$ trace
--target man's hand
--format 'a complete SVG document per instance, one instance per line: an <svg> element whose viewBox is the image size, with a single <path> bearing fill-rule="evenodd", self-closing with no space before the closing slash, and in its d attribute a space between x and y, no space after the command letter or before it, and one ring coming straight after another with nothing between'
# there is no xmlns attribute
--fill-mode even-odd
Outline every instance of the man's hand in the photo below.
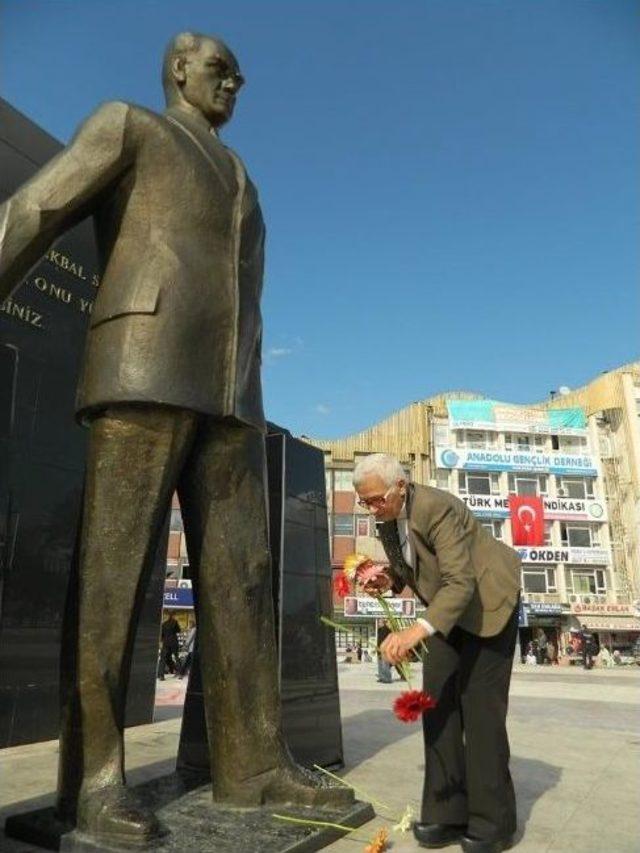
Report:
<svg viewBox="0 0 640 853"><path fill-rule="evenodd" d="M364 592L373 597L383 594L392 588L392 580L386 572L381 571L371 580L366 582L363 587Z"/></svg>
<svg viewBox="0 0 640 853"><path fill-rule="evenodd" d="M412 649L429 636L427 629L423 626L417 623L409 627L399 631L393 632L386 637L380 647L380 651L384 659L389 663L393 665L397 665L408 658Z"/></svg>

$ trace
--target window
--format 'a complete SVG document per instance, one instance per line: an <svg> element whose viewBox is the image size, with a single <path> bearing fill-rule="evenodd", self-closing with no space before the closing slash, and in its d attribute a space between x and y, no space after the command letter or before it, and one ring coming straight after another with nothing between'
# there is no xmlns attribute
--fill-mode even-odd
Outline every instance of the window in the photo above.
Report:
<svg viewBox="0 0 640 853"><path fill-rule="evenodd" d="M487 495L500 493L500 485L499 474L495 473L468 473L461 470L458 474L458 484L460 494L466 494Z"/></svg>
<svg viewBox="0 0 640 853"><path fill-rule="evenodd" d="M547 494L547 481L548 479L546 475L530 475L508 474L508 490L510 494L515 494L525 496L542 496Z"/></svg>
<svg viewBox="0 0 640 853"><path fill-rule="evenodd" d="M436 469L436 481L437 487L441 489L448 490L449 486L450 472L446 469Z"/></svg>
<svg viewBox="0 0 640 853"><path fill-rule="evenodd" d="M170 530L183 532L183 524L182 517L180 509L171 509Z"/></svg>
<svg viewBox="0 0 640 853"><path fill-rule="evenodd" d="M528 571L523 569L522 576L522 584L525 591L533 593L547 593L547 577L545 571Z"/></svg>
<svg viewBox="0 0 640 853"><path fill-rule="evenodd" d="M576 499L594 498L593 481L589 479L565 477L556 477L556 487L558 496Z"/></svg>
<svg viewBox="0 0 640 853"><path fill-rule="evenodd" d="M333 473L334 477L334 491L353 491L353 481L352 483L353 472L349 470L334 469Z"/></svg>
<svg viewBox="0 0 640 853"><path fill-rule="evenodd" d="M354 518L353 514L333 514L333 536L354 536Z"/></svg>
<svg viewBox="0 0 640 853"><path fill-rule="evenodd" d="M356 527L357 533L355 534L359 537L366 537L370 536L370 516L365 516L363 517L358 517L356 521Z"/></svg>
<svg viewBox="0 0 640 853"><path fill-rule="evenodd" d="M480 522L481 526L491 534L494 538L498 540L502 540L503 536L503 522L497 520L493 521L489 521L485 520Z"/></svg>
<svg viewBox="0 0 640 853"><path fill-rule="evenodd" d="M456 433L456 443L457 447L465 448L482 449L493 447L495 444L495 434L491 432L472 430L458 430Z"/></svg>
<svg viewBox="0 0 640 853"><path fill-rule="evenodd" d="M568 454L581 454L586 452L586 446L587 444L586 437L580 436L560 436L559 449Z"/></svg>
<svg viewBox="0 0 640 853"><path fill-rule="evenodd" d="M534 447L533 449L537 452L544 452L546 449L547 441L545 435L536 434L534 437Z"/></svg>
<svg viewBox="0 0 640 853"><path fill-rule="evenodd" d="M449 430L447 426L441 424L435 426L435 441L436 445L441 446L446 446L449 442Z"/></svg>
<svg viewBox="0 0 640 853"><path fill-rule="evenodd" d="M604 570L571 569L570 573L571 581L571 589L573 593L580 594L606 594L606 578Z"/></svg>
<svg viewBox="0 0 640 853"><path fill-rule="evenodd" d="M534 435L511 433L505 433L505 446L506 450L513 451L532 452L530 451L543 452L546 448L546 436L542 435Z"/></svg>
<svg viewBox="0 0 640 853"><path fill-rule="evenodd" d="M544 545L551 545L553 540L552 541L552 537L553 521L544 521Z"/></svg>
<svg viewBox="0 0 640 853"><path fill-rule="evenodd" d="M483 449L491 442L487 442L487 436L485 432L481 431L473 431L469 430L467 433L467 447L472 448Z"/></svg>
<svg viewBox="0 0 640 853"><path fill-rule="evenodd" d="M579 547L592 547L592 533L590 525L583 525L561 522L560 526L561 536L561 543L564 546Z"/></svg>
<svg viewBox="0 0 640 853"><path fill-rule="evenodd" d="M533 593L553 593L557 592L556 577L556 568L548 568L544 569L525 566L522 572L522 584L525 591Z"/></svg>

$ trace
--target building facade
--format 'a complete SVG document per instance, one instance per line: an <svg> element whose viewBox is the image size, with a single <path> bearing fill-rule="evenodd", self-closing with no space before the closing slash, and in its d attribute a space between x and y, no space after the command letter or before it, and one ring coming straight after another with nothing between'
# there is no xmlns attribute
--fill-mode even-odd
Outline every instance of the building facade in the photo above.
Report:
<svg viewBox="0 0 640 853"><path fill-rule="evenodd" d="M523 406L498 403L467 392L453 392L415 403L362 433L336 441L312 441L325 452L332 563L336 573L347 554L356 551L384 560L373 519L357 505L351 479L354 466L361 457L373 452L390 452L399 458L412 481L448 490L464 501L493 536L516 548L522 560L523 603L520 638L523 651L532 640L543 639L563 656L577 632L592 632L597 643L627 655L640 632L640 539L640 364L635 363L602 375L581 389L555 394L545 403ZM513 546L509 495L539 496L544 510L544 541L535 547ZM336 615L342 615L336 600Z"/></svg>

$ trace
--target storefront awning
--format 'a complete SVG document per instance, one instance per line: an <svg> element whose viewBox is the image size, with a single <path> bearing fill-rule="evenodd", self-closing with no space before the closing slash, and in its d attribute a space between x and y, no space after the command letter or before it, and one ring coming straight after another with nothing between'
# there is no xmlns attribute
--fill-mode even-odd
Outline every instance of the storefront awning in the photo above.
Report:
<svg viewBox="0 0 640 853"><path fill-rule="evenodd" d="M582 626L590 630L623 631L636 631L640 632L640 619L625 615L618 616L614 615L604 616L587 616L581 615L578 617Z"/></svg>

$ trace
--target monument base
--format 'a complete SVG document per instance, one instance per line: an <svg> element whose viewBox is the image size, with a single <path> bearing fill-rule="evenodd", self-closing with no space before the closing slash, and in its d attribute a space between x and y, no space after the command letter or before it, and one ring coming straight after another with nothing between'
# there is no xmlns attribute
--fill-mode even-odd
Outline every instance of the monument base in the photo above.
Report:
<svg viewBox="0 0 640 853"><path fill-rule="evenodd" d="M97 841L59 820L52 807L9 817L5 825L6 836L50 850L58 850L64 853L131 853L132 849L168 853L242 853L308 853L322 849L344 835L344 831L331 827L312 826L280 820L272 815L279 814L303 820L315 820L356 828L376 816L370 804L358 801L342 809L267 805L259 808L233 808L212 803L210 784L187 784L183 776L176 773L136 786L136 791L156 814L167 831L166 835L148 846L134 848Z"/></svg>

